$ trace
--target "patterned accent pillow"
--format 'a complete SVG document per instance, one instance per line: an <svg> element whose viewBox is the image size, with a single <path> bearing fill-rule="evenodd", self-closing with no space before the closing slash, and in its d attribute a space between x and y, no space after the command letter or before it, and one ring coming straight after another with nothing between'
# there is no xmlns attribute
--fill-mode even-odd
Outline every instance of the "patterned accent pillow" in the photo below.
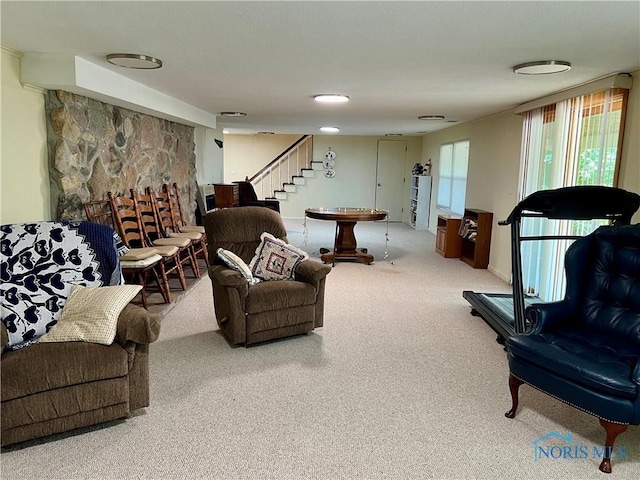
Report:
<svg viewBox="0 0 640 480"><path fill-rule="evenodd" d="M116 334L118 318L125 306L138 294L142 287L138 285L121 285L117 286L91 287L75 286L68 298L56 325L46 334L39 339L40 342L58 342L81 341L110 345L113 343Z"/></svg>
<svg viewBox="0 0 640 480"><path fill-rule="evenodd" d="M249 267L254 277L264 280L294 280L295 270L298 264L308 258L308 254L302 250L281 240L266 232L261 235L261 242L255 251L255 255L251 261Z"/></svg>
<svg viewBox="0 0 640 480"><path fill-rule="evenodd" d="M251 271L244 261L238 256L232 252L221 248L219 248L216 252L218 256L226 265L235 270L241 273L244 278L246 279L248 284L251 285L258 283L261 279L254 278Z"/></svg>

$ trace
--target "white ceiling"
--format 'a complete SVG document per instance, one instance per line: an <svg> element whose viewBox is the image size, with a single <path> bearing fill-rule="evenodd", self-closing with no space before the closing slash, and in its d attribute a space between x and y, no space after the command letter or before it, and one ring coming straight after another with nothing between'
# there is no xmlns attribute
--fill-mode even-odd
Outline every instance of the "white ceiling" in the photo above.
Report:
<svg viewBox="0 0 640 480"><path fill-rule="evenodd" d="M1 45L26 53L74 54L208 112L242 111L248 114L245 118L217 117L218 125L239 133L261 132L318 134L322 125L338 126L345 135L419 134L451 126L447 121L466 122L509 109L524 102L613 73L640 71L640 1L581 2L527 1L493 2L484 1L344 2L286 1L232 2L159 1L151 2L13 2L1 1ZM146 71L118 68L106 62L105 55L115 52L141 53L161 58L165 65L160 70ZM519 63L546 59L571 61L573 68L567 73L533 77L512 74L512 67ZM314 103L311 96L320 93L339 93L351 96L349 104L327 106ZM446 115L445 121L420 121L416 117L429 114Z"/></svg>

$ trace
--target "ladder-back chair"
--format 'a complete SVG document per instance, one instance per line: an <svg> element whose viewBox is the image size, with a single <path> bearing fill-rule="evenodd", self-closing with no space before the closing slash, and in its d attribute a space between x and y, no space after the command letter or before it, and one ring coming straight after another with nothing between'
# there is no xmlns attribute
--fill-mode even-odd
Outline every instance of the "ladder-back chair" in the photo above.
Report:
<svg viewBox="0 0 640 480"><path fill-rule="evenodd" d="M134 249L119 257L120 265L125 282L135 284L139 284L142 288L140 292L143 307L148 310L148 301L147 294L151 278L156 281L159 291L162 293L164 301L167 302L162 289L157 267L158 267L162 259L152 248L145 252L146 249ZM83 204L85 215L88 221L108 226L117 231L115 223L110 200L94 200Z"/></svg>
<svg viewBox="0 0 640 480"><path fill-rule="evenodd" d="M114 216L119 233L126 245L130 247L149 247L145 237L141 222L137 212L134 200L126 197L115 196L108 192L108 196L111 203ZM170 302L171 300L168 276L172 274L178 277L182 290L186 290L186 282L179 256L179 248L175 246L153 246L158 252L162 259L159 265L161 284L161 288L165 302Z"/></svg>
<svg viewBox="0 0 640 480"><path fill-rule="evenodd" d="M170 201L168 195L164 190L158 191L148 188L147 191L153 200L154 205L160 229L163 236L169 238L177 238L188 239L191 246L191 250L199 277L199 271L197 268L197 258L200 254L200 246L202 235L197 232L180 232L175 229L175 220L170 205Z"/></svg>
<svg viewBox="0 0 640 480"><path fill-rule="evenodd" d="M180 261L183 266L183 272L185 265L190 265L195 277L199 277L199 272L190 239L186 238L169 238L163 237L152 198L149 194L141 193L131 189L131 198L134 202L135 206L147 244L157 247L172 246L178 247Z"/></svg>
<svg viewBox="0 0 640 480"><path fill-rule="evenodd" d="M204 226L192 225L188 225L185 219L184 212L178 187L176 183L163 185L163 192L166 193L168 205L171 212L173 222L172 227L173 232L191 236L194 244L194 252L197 258L202 258L205 262L207 269L209 268L209 264L207 243L207 238L205 233ZM198 239L196 233L201 235Z"/></svg>

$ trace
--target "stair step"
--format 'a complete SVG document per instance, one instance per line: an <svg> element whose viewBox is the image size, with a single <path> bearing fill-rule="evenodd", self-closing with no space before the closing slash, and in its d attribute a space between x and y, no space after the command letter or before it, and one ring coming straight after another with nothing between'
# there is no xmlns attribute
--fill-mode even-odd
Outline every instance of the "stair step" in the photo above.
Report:
<svg viewBox="0 0 640 480"><path fill-rule="evenodd" d="M301 185L299 186L305 185L305 183L304 176L294 176L293 179L293 183L296 185Z"/></svg>
<svg viewBox="0 0 640 480"><path fill-rule="evenodd" d="M322 161L311 161L311 166L313 170L322 170L324 169L324 165Z"/></svg>
<svg viewBox="0 0 640 480"><path fill-rule="evenodd" d="M314 176L314 170L310 169L302 169L303 177L308 178L313 178Z"/></svg>
<svg viewBox="0 0 640 480"><path fill-rule="evenodd" d="M284 191L275 191L275 198L279 200L286 200L288 197L286 192Z"/></svg>
<svg viewBox="0 0 640 480"><path fill-rule="evenodd" d="M296 185L292 183L285 183L284 185L283 183L284 191L290 193L295 193L296 191Z"/></svg>

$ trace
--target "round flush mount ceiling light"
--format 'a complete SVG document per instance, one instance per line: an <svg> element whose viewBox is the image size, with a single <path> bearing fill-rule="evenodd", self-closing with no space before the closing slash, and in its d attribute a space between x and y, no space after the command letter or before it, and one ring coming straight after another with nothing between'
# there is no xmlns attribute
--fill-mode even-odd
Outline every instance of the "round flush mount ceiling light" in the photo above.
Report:
<svg viewBox="0 0 640 480"><path fill-rule="evenodd" d="M151 56L139 54L119 53L114 53L106 56L108 62L117 66L136 69L156 69L161 68L163 64L161 60Z"/></svg>
<svg viewBox="0 0 640 480"><path fill-rule="evenodd" d="M314 101L322 103L345 103L349 101L349 97L345 95L337 94L320 94L314 96Z"/></svg>
<svg viewBox="0 0 640 480"><path fill-rule="evenodd" d="M238 112L226 111L224 112L220 112L219 116L232 117L246 117L247 115L247 113L243 112Z"/></svg>
<svg viewBox="0 0 640 480"><path fill-rule="evenodd" d="M528 75L542 75L565 72L571 69L571 64L570 62L555 60L546 60L544 61L538 61L523 63L513 67L513 72L517 74Z"/></svg>
<svg viewBox="0 0 640 480"><path fill-rule="evenodd" d="M444 120L445 118L444 116L440 115L423 115L418 117L419 120Z"/></svg>
<svg viewBox="0 0 640 480"><path fill-rule="evenodd" d="M334 127L327 126L319 128L321 131L327 133L335 133L339 132L339 128L338 127Z"/></svg>

